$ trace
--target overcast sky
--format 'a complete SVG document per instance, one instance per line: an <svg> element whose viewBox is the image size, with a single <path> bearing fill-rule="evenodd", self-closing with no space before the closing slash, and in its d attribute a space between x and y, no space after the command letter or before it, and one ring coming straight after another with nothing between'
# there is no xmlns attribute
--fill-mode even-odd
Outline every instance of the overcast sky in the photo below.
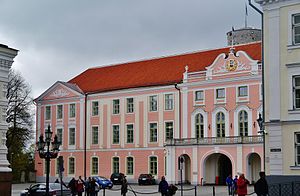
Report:
<svg viewBox="0 0 300 196"><path fill-rule="evenodd" d="M18 54L13 65L14 69L19 70L27 82L31 85L34 99L41 94L57 81L67 81L90 67L120 63L196 51L200 50L218 48L226 46L226 33L231 30L233 25L235 29L245 27L245 5L248 0L0 0L0 43L19 50ZM260 28L260 15L248 6L248 26Z"/></svg>

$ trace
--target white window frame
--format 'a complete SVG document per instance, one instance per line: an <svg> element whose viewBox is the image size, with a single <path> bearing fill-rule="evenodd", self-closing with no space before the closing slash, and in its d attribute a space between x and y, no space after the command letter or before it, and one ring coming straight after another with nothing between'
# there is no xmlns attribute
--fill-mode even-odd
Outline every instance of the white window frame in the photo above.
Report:
<svg viewBox="0 0 300 196"><path fill-rule="evenodd" d="M130 123L126 124L126 143L129 144L133 144L134 142L134 124L133 123ZM132 142L128 142L128 126L129 126L132 125Z"/></svg>
<svg viewBox="0 0 300 196"><path fill-rule="evenodd" d="M75 175L76 171L75 173L76 169L76 158L72 156L71 156L69 157L68 158L68 175L71 176L75 176ZM70 165L71 167L70 163L70 159L73 159L74 161L74 166L73 164L74 169L73 167L74 171L73 173L70 173Z"/></svg>
<svg viewBox="0 0 300 196"><path fill-rule="evenodd" d="M92 126L91 129L91 135L92 145L98 145L99 143L99 127L97 126ZM97 137L97 141L96 144L94 140L95 138L95 134L94 136L95 132L95 129L97 129L97 135L96 139Z"/></svg>
<svg viewBox="0 0 300 196"><path fill-rule="evenodd" d="M196 138L195 120L195 118L197 114L201 114L203 116L204 130L204 137L208 137L208 124L207 119L208 119L207 115L207 111L206 113L203 109L200 108L196 108L198 109L194 110L191 116L191 124L192 132L191 134L192 138Z"/></svg>
<svg viewBox="0 0 300 196"><path fill-rule="evenodd" d="M57 110L57 114L56 118L59 120L63 119L63 106L64 105L60 104L56 106ZM58 116L60 116L59 113L59 107L61 107L61 117Z"/></svg>
<svg viewBox="0 0 300 196"><path fill-rule="evenodd" d="M294 133L295 147L295 166L300 166L300 132L296 132ZM299 141L298 143L297 137L299 137ZM299 163L298 160L298 156L299 158ZM299 150L298 152L298 148L299 146Z"/></svg>
<svg viewBox="0 0 300 196"><path fill-rule="evenodd" d="M149 127L148 131L149 129L149 143L157 143L159 138L158 137L158 123L156 122L149 122L148 127ZM156 141L151 141L151 124L156 124Z"/></svg>
<svg viewBox="0 0 300 196"><path fill-rule="evenodd" d="M76 104L74 103L70 103L69 106L69 118L75 118L76 116ZM74 108L71 107L74 106Z"/></svg>
<svg viewBox="0 0 300 196"><path fill-rule="evenodd" d="M156 112L158 109L158 95L152 95L150 96L149 97L149 111L152 112ZM156 99L157 100L154 99L155 97Z"/></svg>
<svg viewBox="0 0 300 196"><path fill-rule="evenodd" d="M218 88L215 90L216 94L215 98L218 100L219 99L225 99L226 97L226 88ZM219 89L220 90L224 90L224 96L223 97L219 97L218 94Z"/></svg>
<svg viewBox="0 0 300 196"><path fill-rule="evenodd" d="M249 87L246 85L241 85L243 86L238 86L237 89L237 97L241 98L245 98L249 96ZM241 94L241 90L240 92L241 88L246 88L246 95Z"/></svg>
<svg viewBox="0 0 300 196"><path fill-rule="evenodd" d="M112 107L113 111L112 111L114 115L116 115L120 114L120 99L113 99L112 102Z"/></svg>
<svg viewBox="0 0 300 196"><path fill-rule="evenodd" d="M47 121L51 120L51 116L52 110L51 112L52 107L50 105L46 105L48 106L45 106L45 120Z"/></svg>
<svg viewBox="0 0 300 196"><path fill-rule="evenodd" d="M133 176L134 174L134 157L132 156L127 156L126 159L126 175L128 175ZM128 173L129 169L128 171L129 168L128 163L128 158L132 158L132 173Z"/></svg>
<svg viewBox="0 0 300 196"><path fill-rule="evenodd" d="M174 109L174 94L172 93L166 93L168 94L164 94L165 106L165 108L164 108L166 111L170 111Z"/></svg>
<svg viewBox="0 0 300 196"><path fill-rule="evenodd" d="M126 113L134 113L134 98L132 97L128 97L130 98L126 98ZM129 102L129 100L131 100L132 98L132 102Z"/></svg>
<svg viewBox="0 0 300 196"><path fill-rule="evenodd" d="M60 143L61 143L61 148L63 145L63 138L64 140L63 136L64 130L63 132L63 127L60 127L60 126L56 128L56 134ZM61 139L58 133L59 128L61 131Z"/></svg>
<svg viewBox="0 0 300 196"><path fill-rule="evenodd" d="M70 145L71 146L75 147L76 143L76 127L72 127L74 126L68 128L68 145L70 149ZM71 129L74 129L74 144L70 144L71 138Z"/></svg>
<svg viewBox="0 0 300 196"><path fill-rule="evenodd" d="M149 155L148 161L148 165L149 163L148 168L149 172L148 173L154 176L157 176L158 174L158 164L159 166L158 161L158 157L154 155L151 155L150 157ZM155 168L156 172L157 173L152 173L151 170L152 170L151 167L151 158L153 158L151 157L156 158L156 170Z"/></svg>
<svg viewBox="0 0 300 196"><path fill-rule="evenodd" d="M300 48L300 43L296 45L294 43L293 38L294 40L293 35L293 16L299 14L300 14L300 9L294 9L296 10L292 10L288 12L288 22L287 20L288 28L288 38L287 49L289 50L296 49Z"/></svg>
<svg viewBox="0 0 300 196"><path fill-rule="evenodd" d="M300 45L300 40L299 43L296 43L296 41L295 36L296 38L295 31L295 27L298 28L300 28L300 22L296 24L294 22L295 15L296 16L300 18L300 12L298 13L296 13L291 15L292 19L291 23L292 21L292 45ZM298 36L300 37L300 33Z"/></svg>
<svg viewBox="0 0 300 196"><path fill-rule="evenodd" d="M91 159L91 175L98 175L99 173L99 157L95 156L92 156ZM97 169L96 167L97 172L94 172L94 164L93 160L96 159L97 159Z"/></svg>
<svg viewBox="0 0 300 196"><path fill-rule="evenodd" d="M112 143L113 145L117 145L120 144L120 125L118 124L113 124L112 127ZM118 127L118 142L114 142L114 138L115 140L114 135L114 130L115 132L114 127Z"/></svg>
<svg viewBox="0 0 300 196"><path fill-rule="evenodd" d="M205 98L204 91L205 90L196 90L194 93L195 99L193 100L198 101L204 101L204 96ZM203 95L199 97L201 98L198 97L198 93L200 93L200 95Z"/></svg>
<svg viewBox="0 0 300 196"><path fill-rule="evenodd" d="M164 128L165 132L164 137L165 137L165 141L167 141L167 139L173 139L174 137L174 121L165 121L164 124ZM172 123L172 134L171 138L167 138L167 123Z"/></svg>
<svg viewBox="0 0 300 196"><path fill-rule="evenodd" d="M116 156L113 156L112 159L112 165L111 170L112 168L112 173L116 173L120 172L120 157ZM114 168L114 159L117 158L118 160L118 171L115 171Z"/></svg>
<svg viewBox="0 0 300 196"><path fill-rule="evenodd" d="M92 111L92 116L98 116L99 114L99 101L92 101L91 105L92 103L92 108L91 113ZM95 105L96 104L98 105Z"/></svg>

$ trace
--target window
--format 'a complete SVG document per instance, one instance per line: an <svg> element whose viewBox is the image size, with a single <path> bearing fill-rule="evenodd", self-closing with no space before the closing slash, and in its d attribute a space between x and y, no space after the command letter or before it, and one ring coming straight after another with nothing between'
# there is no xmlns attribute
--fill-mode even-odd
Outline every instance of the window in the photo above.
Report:
<svg viewBox="0 0 300 196"><path fill-rule="evenodd" d="M46 106L45 111L45 120L50 120L51 118L51 106Z"/></svg>
<svg viewBox="0 0 300 196"><path fill-rule="evenodd" d="M248 96L248 87L246 86L240 86L242 87L238 87L238 95L239 97L243 97Z"/></svg>
<svg viewBox="0 0 300 196"><path fill-rule="evenodd" d="M69 128L69 145L75 145L75 128Z"/></svg>
<svg viewBox="0 0 300 196"><path fill-rule="evenodd" d="M99 113L99 105L98 101L93 101L92 104L92 116L97 116Z"/></svg>
<svg viewBox="0 0 300 196"><path fill-rule="evenodd" d="M75 116L75 104L70 104L69 107L69 116L70 118L74 118Z"/></svg>
<svg viewBox="0 0 300 196"><path fill-rule="evenodd" d="M295 14L293 15L292 16L292 27L293 37L292 35L293 39L293 44L300 44L300 14Z"/></svg>
<svg viewBox="0 0 300 196"><path fill-rule="evenodd" d="M119 157L113 157L113 168L112 166L113 170L113 173L119 173Z"/></svg>
<svg viewBox="0 0 300 196"><path fill-rule="evenodd" d="M60 170L59 161L58 157L56 160L56 174L59 174Z"/></svg>
<svg viewBox="0 0 300 196"><path fill-rule="evenodd" d="M63 105L57 105L57 119L62 119L63 115Z"/></svg>
<svg viewBox="0 0 300 196"><path fill-rule="evenodd" d="M300 76L294 76L293 79L293 93L294 95L293 94L294 98L294 109L300 109Z"/></svg>
<svg viewBox="0 0 300 196"><path fill-rule="evenodd" d="M204 94L203 90L199 90L201 91L196 91L195 94L195 100L198 101L204 100Z"/></svg>
<svg viewBox="0 0 300 196"><path fill-rule="evenodd" d="M157 111L157 97L155 94L154 96L150 96L149 100L150 110L151 111Z"/></svg>
<svg viewBox="0 0 300 196"><path fill-rule="evenodd" d="M157 142L157 123L150 123L150 142Z"/></svg>
<svg viewBox="0 0 300 196"><path fill-rule="evenodd" d="M202 114L201 115L200 113L196 115L195 118L195 134L196 138L203 138L204 136L204 120Z"/></svg>
<svg viewBox="0 0 300 196"><path fill-rule="evenodd" d="M295 160L296 158L295 163L297 166L300 166L300 132L296 132L298 133L295 133L295 157L296 155Z"/></svg>
<svg viewBox="0 0 300 196"><path fill-rule="evenodd" d="M70 171L67 173L71 174L75 174L75 159L72 157L70 157L69 160L69 166L68 169L69 167L68 171Z"/></svg>
<svg viewBox="0 0 300 196"><path fill-rule="evenodd" d="M134 139L134 135L133 124L129 124L125 127L127 127L127 143L133 143Z"/></svg>
<svg viewBox="0 0 300 196"><path fill-rule="evenodd" d="M98 131L98 127L97 126L93 126L95 127L92 127L92 144L98 144L98 135L99 135Z"/></svg>
<svg viewBox="0 0 300 196"><path fill-rule="evenodd" d="M98 173L98 158L97 157L93 157L92 160L92 175L97 175Z"/></svg>
<svg viewBox="0 0 300 196"><path fill-rule="evenodd" d="M149 164L149 173L153 175L157 175L157 157L150 157Z"/></svg>
<svg viewBox="0 0 300 196"><path fill-rule="evenodd" d="M115 99L114 101L113 99L113 114L119 114L120 110L120 100L119 99Z"/></svg>
<svg viewBox="0 0 300 196"><path fill-rule="evenodd" d="M134 111L134 99L132 98L127 98L127 113L133 113Z"/></svg>
<svg viewBox="0 0 300 196"><path fill-rule="evenodd" d="M173 110L174 95L172 94L166 94L165 97L165 110Z"/></svg>
<svg viewBox="0 0 300 196"><path fill-rule="evenodd" d="M216 97L217 99L221 98L225 98L225 88L220 88L222 89L217 89L216 92Z"/></svg>
<svg viewBox="0 0 300 196"><path fill-rule="evenodd" d="M239 135L242 136L248 136L248 115L246 111L243 110L239 112Z"/></svg>
<svg viewBox="0 0 300 196"><path fill-rule="evenodd" d="M217 135L217 137L225 137L225 117L224 113L220 112L218 114L217 112L216 119Z"/></svg>
<svg viewBox="0 0 300 196"><path fill-rule="evenodd" d="M119 129L119 125L113 125L113 144L119 144L119 134L120 130Z"/></svg>
<svg viewBox="0 0 300 196"><path fill-rule="evenodd" d="M58 139L58 140L62 145L63 137L63 129L61 128L57 128L57 132L56 132Z"/></svg>
<svg viewBox="0 0 300 196"><path fill-rule="evenodd" d="M127 167L126 174L129 175L133 175L133 167L134 169L133 161L133 157L127 157Z"/></svg>
<svg viewBox="0 0 300 196"><path fill-rule="evenodd" d="M165 138L166 140L171 139L173 139L173 122L165 122Z"/></svg>

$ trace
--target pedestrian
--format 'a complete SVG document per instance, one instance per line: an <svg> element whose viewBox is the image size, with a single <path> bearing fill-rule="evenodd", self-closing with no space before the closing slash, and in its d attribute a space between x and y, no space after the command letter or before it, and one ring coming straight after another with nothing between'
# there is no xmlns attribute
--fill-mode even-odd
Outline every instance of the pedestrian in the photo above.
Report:
<svg viewBox="0 0 300 196"><path fill-rule="evenodd" d="M59 183L59 180L57 178L54 183Z"/></svg>
<svg viewBox="0 0 300 196"><path fill-rule="evenodd" d="M91 192L91 177L90 177L86 180L85 185L85 191L87 196L90 196Z"/></svg>
<svg viewBox="0 0 300 196"><path fill-rule="evenodd" d="M125 175L122 179L121 191L121 195L124 196L126 196L126 194L128 190L128 183Z"/></svg>
<svg viewBox="0 0 300 196"><path fill-rule="evenodd" d="M230 173L226 179L226 183L228 190L228 194L231 195L232 195L233 181L231 174Z"/></svg>
<svg viewBox="0 0 300 196"><path fill-rule="evenodd" d="M265 172L261 172L259 173L260 179L255 183L254 188L254 190L257 195L258 196L267 196L268 194L268 184L265 178Z"/></svg>
<svg viewBox="0 0 300 196"><path fill-rule="evenodd" d="M90 196L97 196L99 191L99 186L95 179L96 178L92 178L90 184L91 185L90 188Z"/></svg>
<svg viewBox="0 0 300 196"><path fill-rule="evenodd" d="M159 188L158 191L160 192L162 196L168 196L168 190L169 186L167 180L166 182L164 175L163 177L162 175L161 180L159 184Z"/></svg>
<svg viewBox="0 0 300 196"><path fill-rule="evenodd" d="M233 180L233 193L236 194L237 192L237 185L238 177L236 174L235 177Z"/></svg>
<svg viewBox="0 0 300 196"><path fill-rule="evenodd" d="M247 186L249 183L249 181L245 178L244 174L240 174L240 175L237 182L237 192L238 196L245 196L247 193Z"/></svg>
<svg viewBox="0 0 300 196"><path fill-rule="evenodd" d="M82 196L82 194L84 191L84 182L81 177L80 175L79 178L77 181L77 190L78 196Z"/></svg>
<svg viewBox="0 0 300 196"><path fill-rule="evenodd" d="M68 184L68 187L71 191L72 196L75 196L77 192L76 187L77 189L77 183L74 177L73 177Z"/></svg>

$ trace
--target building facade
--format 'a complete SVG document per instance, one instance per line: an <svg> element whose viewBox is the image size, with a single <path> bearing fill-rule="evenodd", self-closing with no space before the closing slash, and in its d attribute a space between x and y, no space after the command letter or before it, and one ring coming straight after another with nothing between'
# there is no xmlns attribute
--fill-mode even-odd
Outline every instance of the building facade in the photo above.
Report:
<svg viewBox="0 0 300 196"><path fill-rule="evenodd" d="M265 90L265 117L266 143L266 170L269 175L299 175L300 173L300 104L299 100L300 96L299 92L300 70L300 4L298 0L280 0L276 1L256 0L256 2L261 4L264 14L264 72L265 78L264 82Z"/></svg>
<svg viewBox="0 0 300 196"><path fill-rule="evenodd" d="M6 195L11 195L11 190L12 176L11 169L9 166L10 164L7 159L6 134L7 130L8 130L8 126L6 120L6 112L8 105L7 98L6 100L6 95L8 79L8 74L13 62L13 59L17 56L18 50L9 47L5 45L0 44L0 87L1 91L0 96L0 109L1 113L0 124L0 190L1 194Z"/></svg>
<svg viewBox="0 0 300 196"><path fill-rule="evenodd" d="M206 183L223 183L228 174L244 173L252 182L258 178L257 174L263 168L262 153L262 136L257 133L259 129L256 120L261 110L261 71L260 67L261 53L261 42L256 42L243 45L203 51L154 59L108 66L91 68L80 74L67 82L57 82L36 99L37 109L37 137L42 134L49 124L62 142L60 156L64 156L64 178L99 175L108 177L115 172L125 173L129 181L136 182L140 173L152 173L158 180L163 174L167 176L168 181L176 183L180 178L178 171L178 157L184 157L183 177L185 181L195 184ZM45 178L45 164L36 153L35 160L38 182ZM58 176L58 160L51 162L50 176L54 179Z"/></svg>

